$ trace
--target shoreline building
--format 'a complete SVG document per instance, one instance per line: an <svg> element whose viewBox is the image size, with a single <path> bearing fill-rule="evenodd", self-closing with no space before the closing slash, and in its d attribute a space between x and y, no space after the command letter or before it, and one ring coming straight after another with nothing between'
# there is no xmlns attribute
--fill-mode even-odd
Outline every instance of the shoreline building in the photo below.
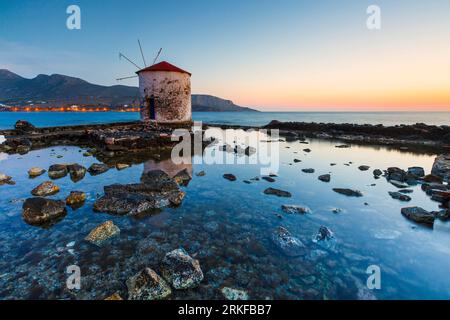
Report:
<svg viewBox="0 0 450 320"><path fill-rule="evenodd" d="M142 121L155 121L159 123L187 123L192 121L191 92L191 73L177 67L165 61L164 61L140 70L136 72L139 78L139 86L140 94L144 101L140 114Z"/></svg>

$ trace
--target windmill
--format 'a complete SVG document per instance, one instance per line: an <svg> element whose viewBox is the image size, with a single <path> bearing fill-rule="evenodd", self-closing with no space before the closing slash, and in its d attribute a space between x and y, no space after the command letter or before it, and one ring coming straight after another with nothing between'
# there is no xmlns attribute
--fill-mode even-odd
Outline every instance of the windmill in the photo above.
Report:
<svg viewBox="0 0 450 320"><path fill-rule="evenodd" d="M119 52L119 59L125 58L124 59L126 60L139 70L143 69L141 67L126 56L123 53ZM147 65L143 51L141 44L139 39L138 38L138 43L141 56L143 61L144 67L144 68L148 66ZM120 81L124 80L139 77L136 75L132 75L134 76L129 76L118 78L117 77L116 81ZM153 61L152 65L154 65L159 57L162 51L162 48L160 48L158 52Z"/></svg>

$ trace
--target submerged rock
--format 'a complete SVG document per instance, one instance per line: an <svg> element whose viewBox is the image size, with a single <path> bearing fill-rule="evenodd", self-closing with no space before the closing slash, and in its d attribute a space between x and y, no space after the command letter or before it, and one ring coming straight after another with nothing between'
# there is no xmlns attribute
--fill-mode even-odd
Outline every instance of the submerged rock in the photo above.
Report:
<svg viewBox="0 0 450 320"><path fill-rule="evenodd" d="M84 203L86 199L86 195L84 192L78 191L71 191L70 195L66 198L66 204L74 209L76 208L80 208Z"/></svg>
<svg viewBox="0 0 450 320"><path fill-rule="evenodd" d="M274 243L285 255L293 257L306 255L308 250L306 246L301 242L301 240L291 235L291 233L284 227L280 226L273 232L272 236L272 240Z"/></svg>
<svg viewBox="0 0 450 320"><path fill-rule="evenodd" d="M159 170L156 170L145 173L141 178L141 183L124 185L117 184L104 187L105 195L98 199L94 204L94 211L100 212L104 212L116 215L137 215L143 213L151 212L169 206L176 206L180 205L185 195L180 189L177 183L163 171Z"/></svg>
<svg viewBox="0 0 450 320"><path fill-rule="evenodd" d="M289 192L273 188L266 188L268 189L264 190L264 194L270 195L274 195L280 197L292 197L292 194Z"/></svg>
<svg viewBox="0 0 450 320"><path fill-rule="evenodd" d="M28 170L28 174L30 178L34 178L39 176L45 173L46 171L47 170L37 167L33 167Z"/></svg>
<svg viewBox="0 0 450 320"><path fill-rule="evenodd" d="M67 211L66 210L65 204L63 201L47 199L39 197L34 198L30 198L25 201L23 205L23 211L22 216L25 222L31 225L50 225L66 215Z"/></svg>
<svg viewBox="0 0 450 320"><path fill-rule="evenodd" d="M363 195L360 191L356 190L349 189L345 188L333 188L333 191L337 193L352 197L362 197Z"/></svg>
<svg viewBox="0 0 450 320"><path fill-rule="evenodd" d="M111 221L106 221L92 230L89 234L85 239L85 240L94 244L98 246L102 246L104 243L106 241L112 237L115 236L120 233L120 229Z"/></svg>
<svg viewBox="0 0 450 320"><path fill-rule="evenodd" d="M166 254L166 255L162 262L162 273L164 278L176 289L188 289L197 287L204 277L198 260L194 259L183 249L176 249Z"/></svg>
<svg viewBox="0 0 450 320"><path fill-rule="evenodd" d="M171 295L171 290L169 286L164 279L159 276L155 271L149 268L145 268L135 275L127 280L126 283L128 290L128 300L159 300L164 299Z"/></svg>
<svg viewBox="0 0 450 320"><path fill-rule="evenodd" d="M59 192L59 187L52 182L50 181L45 181L33 189L31 192L32 195L42 197L53 195Z"/></svg>
<svg viewBox="0 0 450 320"><path fill-rule="evenodd" d="M248 300L249 298L248 294L246 291L232 288L227 287L223 287L221 290L221 292L225 298L225 299L230 300Z"/></svg>
<svg viewBox="0 0 450 320"><path fill-rule="evenodd" d="M73 182L77 182L83 179L85 176L87 170L84 166L77 164L71 164L67 166L67 170L69 171L70 177Z"/></svg>
<svg viewBox="0 0 450 320"><path fill-rule="evenodd" d="M177 184L184 186L188 186L189 183L192 178L190 174L187 169L183 169L174 176L173 178Z"/></svg>
<svg viewBox="0 0 450 320"><path fill-rule="evenodd" d="M110 169L109 168L106 164L94 163L89 167L87 171L93 176L101 174L106 172Z"/></svg>
<svg viewBox="0 0 450 320"><path fill-rule="evenodd" d="M422 208L418 207L405 207L407 208L402 208L401 211L402 215L409 219L421 224L430 225L428 226L433 226L435 218L435 216L433 213L429 212Z"/></svg>
<svg viewBox="0 0 450 320"><path fill-rule="evenodd" d="M285 213L292 214L299 214L303 215L304 214L311 213L311 211L309 208L296 205L282 205L282 209Z"/></svg>
<svg viewBox="0 0 450 320"><path fill-rule="evenodd" d="M195 176L202 177L206 175L205 171L201 171L195 174L197 175Z"/></svg>
<svg viewBox="0 0 450 320"><path fill-rule="evenodd" d="M409 185L396 180L390 180L389 182L394 186L400 189L403 189L408 187Z"/></svg>
<svg viewBox="0 0 450 320"><path fill-rule="evenodd" d="M237 177L232 174L224 174L223 177L224 178L230 181L236 181Z"/></svg>
<svg viewBox="0 0 450 320"><path fill-rule="evenodd" d="M402 193L398 192L388 192L390 196L394 199L402 201L407 202L411 201L411 197L408 196Z"/></svg>
<svg viewBox="0 0 450 320"><path fill-rule="evenodd" d="M400 189L402 190L398 190L398 192L405 194L409 194L415 192L411 189Z"/></svg>
<svg viewBox="0 0 450 320"><path fill-rule="evenodd" d="M331 178L331 175L329 174L323 174L325 175L321 175L317 178L321 181L324 182L330 182Z"/></svg>
<svg viewBox="0 0 450 320"><path fill-rule="evenodd" d="M59 179L64 177L67 176L68 172L67 165L63 164L53 164L55 165L51 165L48 170L48 176L52 179Z"/></svg>
<svg viewBox="0 0 450 320"><path fill-rule="evenodd" d="M449 181L450 179L450 155L448 154L443 154L438 156L437 156L434 162L431 173L434 175L443 179L443 181Z"/></svg>

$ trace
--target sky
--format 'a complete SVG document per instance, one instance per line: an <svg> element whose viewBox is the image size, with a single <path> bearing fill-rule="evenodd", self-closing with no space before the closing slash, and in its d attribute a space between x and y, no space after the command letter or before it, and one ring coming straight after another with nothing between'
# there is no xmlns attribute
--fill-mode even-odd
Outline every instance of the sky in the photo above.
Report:
<svg viewBox="0 0 450 320"><path fill-rule="evenodd" d="M192 93L210 94L232 100L237 104L272 111L450 111L450 0L308 0L119 0L102 1L98 0L0 0L0 66L28 78L41 74L63 74L78 77L93 83L105 85L123 84L137 86L137 78L118 82L115 78L134 75L136 68L123 59L119 59L120 51L142 66L137 39L141 41L147 62L152 62L160 47L164 48L159 61L166 60L192 73ZM70 30L66 27L67 7L74 4L81 8L81 30ZM369 30L366 25L368 5L378 5L381 10L381 30Z"/></svg>

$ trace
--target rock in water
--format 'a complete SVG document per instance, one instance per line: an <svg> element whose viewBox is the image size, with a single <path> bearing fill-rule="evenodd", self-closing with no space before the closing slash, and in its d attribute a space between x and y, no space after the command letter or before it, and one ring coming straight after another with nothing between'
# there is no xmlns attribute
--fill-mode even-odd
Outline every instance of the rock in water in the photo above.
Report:
<svg viewBox="0 0 450 320"><path fill-rule="evenodd" d="M71 164L67 166L71 179L73 182L77 182L83 179L85 176L87 170L84 166L77 164Z"/></svg>
<svg viewBox="0 0 450 320"><path fill-rule="evenodd" d="M360 191L356 190L349 189L343 188L333 188L333 191L337 193L352 197L362 197L363 195Z"/></svg>
<svg viewBox="0 0 450 320"><path fill-rule="evenodd" d="M280 197L292 197L291 193L286 191L281 190L273 188L266 188L268 189L264 190L264 194L270 195L274 195Z"/></svg>
<svg viewBox="0 0 450 320"><path fill-rule="evenodd" d="M305 168L307 169L302 169L302 172L307 173L314 173L315 171L315 169L311 168Z"/></svg>
<svg viewBox="0 0 450 320"><path fill-rule="evenodd" d="M176 289L187 289L197 287L204 277L198 260L192 259L184 249L176 249L166 254L166 255L162 262L162 273L164 278Z"/></svg>
<svg viewBox="0 0 450 320"><path fill-rule="evenodd" d="M396 180L390 180L389 182L396 187L400 189L403 189L408 187L408 184L406 184Z"/></svg>
<svg viewBox="0 0 450 320"><path fill-rule="evenodd" d="M106 164L94 163L88 169L88 171L92 176L99 175L109 170L109 168Z"/></svg>
<svg viewBox="0 0 450 320"><path fill-rule="evenodd" d="M418 207L408 207L406 208L402 208L401 211L402 215L409 219L421 224L424 224L429 226L433 226L435 218L435 215L432 213L427 211L422 208Z"/></svg>
<svg viewBox="0 0 450 320"><path fill-rule="evenodd" d="M320 176L317 178L321 181L326 182L330 182L331 178L331 175L329 174L325 174Z"/></svg>
<svg viewBox="0 0 450 320"><path fill-rule="evenodd" d="M314 236L313 241L316 242L330 240L334 238L334 235L332 231L328 228L324 226L321 226L319 229L318 233Z"/></svg>
<svg viewBox="0 0 450 320"><path fill-rule="evenodd" d="M85 240L90 242L98 246L102 246L105 241L116 235L120 233L120 229L111 221L106 221L92 230L89 234L85 239Z"/></svg>
<svg viewBox="0 0 450 320"><path fill-rule="evenodd" d="M156 210L169 206L176 206L180 205L185 195L176 182L164 172L160 170L156 170L145 173L141 178L141 183L135 184L121 185L117 184L104 187L105 195L97 200L94 204L94 211L100 212L104 212L116 215L136 215L150 213Z"/></svg>
<svg viewBox="0 0 450 320"><path fill-rule="evenodd" d="M51 165L48 170L48 176L52 179L59 179L65 177L68 173L67 165L61 164L53 164L55 165Z"/></svg>
<svg viewBox="0 0 450 320"><path fill-rule="evenodd" d="M370 168L371 167L366 165L362 165L357 168L361 171L368 171Z"/></svg>
<svg viewBox="0 0 450 320"><path fill-rule="evenodd" d="M269 176L266 176L262 177L262 179L268 182L272 183L276 181L275 179Z"/></svg>
<svg viewBox="0 0 450 320"><path fill-rule="evenodd" d="M311 213L311 211L309 208L295 205L282 205L282 209L285 213L292 214L298 214L302 215L304 214Z"/></svg>
<svg viewBox="0 0 450 320"><path fill-rule="evenodd" d="M188 186L189 183L192 178L190 174L186 168L176 174L173 178L177 184L184 186Z"/></svg>
<svg viewBox="0 0 450 320"><path fill-rule="evenodd" d="M205 171L201 171L197 173L196 176L201 177L205 176L206 175Z"/></svg>
<svg viewBox="0 0 450 320"><path fill-rule="evenodd" d="M384 173L379 169L375 169L373 172L374 177L379 177Z"/></svg>
<svg viewBox="0 0 450 320"><path fill-rule="evenodd" d="M408 175L412 175L416 177L423 177L425 176L425 172L423 168L421 167L409 167L407 173Z"/></svg>
<svg viewBox="0 0 450 320"><path fill-rule="evenodd" d="M125 164L119 163L117 164L116 165L116 169L120 171L125 169L131 166L129 164Z"/></svg>
<svg viewBox="0 0 450 320"><path fill-rule="evenodd" d="M33 167L28 170L28 174L30 178L34 178L39 176L45 173L46 171L47 170L37 167Z"/></svg>
<svg viewBox="0 0 450 320"><path fill-rule="evenodd" d="M0 173L0 185L9 184L13 183L12 182L12 177L10 176L8 176L4 174Z"/></svg>
<svg viewBox="0 0 450 320"><path fill-rule="evenodd" d="M42 197L53 195L59 192L59 187L52 182L50 181L45 181L32 190L31 193L32 195Z"/></svg>
<svg viewBox="0 0 450 320"><path fill-rule="evenodd" d="M242 290L227 287L223 287L221 290L222 293L226 300L248 300L249 298L247 292Z"/></svg>
<svg viewBox="0 0 450 320"><path fill-rule="evenodd" d="M285 228L280 226L273 232L272 236L272 240L274 243L285 255L293 257L305 255L307 254L307 248L301 241L301 240L291 235L289 231Z"/></svg>
<svg viewBox="0 0 450 320"><path fill-rule="evenodd" d="M431 173L436 176L441 178L445 181L449 182L450 180L450 155L446 154L441 155L437 156L434 162Z"/></svg>
<svg viewBox="0 0 450 320"><path fill-rule="evenodd" d="M119 301L124 299L120 296L120 294L116 292L117 293L115 293L108 297L103 300L114 300Z"/></svg>
<svg viewBox="0 0 450 320"><path fill-rule="evenodd" d="M155 271L149 268L145 268L135 275L127 280L126 284L128 288L129 300L159 300L164 299L171 295L171 290L169 286L164 279L159 276Z"/></svg>
<svg viewBox="0 0 450 320"><path fill-rule="evenodd" d="M224 174L223 177L224 178L230 181L236 181L237 177L232 174Z"/></svg>
<svg viewBox="0 0 450 320"><path fill-rule="evenodd" d="M30 198L25 201L23 205L23 211L22 216L25 222L31 225L50 225L66 215L66 211L65 204L63 201L52 200L39 197L34 198Z"/></svg>
<svg viewBox="0 0 450 320"><path fill-rule="evenodd" d="M402 193L398 192L388 192L390 196L394 199L406 202L411 201L411 197L408 196Z"/></svg>
<svg viewBox="0 0 450 320"><path fill-rule="evenodd" d="M256 151L256 148L248 146L247 148L246 146L244 153L246 154L244 155L250 156L256 153L257 149Z"/></svg>
<svg viewBox="0 0 450 320"><path fill-rule="evenodd" d="M36 129L34 125L33 126L30 122L23 120L18 120L15 124L15 130L16 130L22 133L28 133L32 132Z"/></svg>
<svg viewBox="0 0 450 320"><path fill-rule="evenodd" d="M66 204L72 208L72 209L76 209L82 207L86 199L86 195L84 192L78 191L72 191L68 197L66 199Z"/></svg>
<svg viewBox="0 0 450 320"><path fill-rule="evenodd" d="M389 167L386 172L386 178L389 180L395 180L401 182L405 182L407 179L407 172L397 167Z"/></svg>

